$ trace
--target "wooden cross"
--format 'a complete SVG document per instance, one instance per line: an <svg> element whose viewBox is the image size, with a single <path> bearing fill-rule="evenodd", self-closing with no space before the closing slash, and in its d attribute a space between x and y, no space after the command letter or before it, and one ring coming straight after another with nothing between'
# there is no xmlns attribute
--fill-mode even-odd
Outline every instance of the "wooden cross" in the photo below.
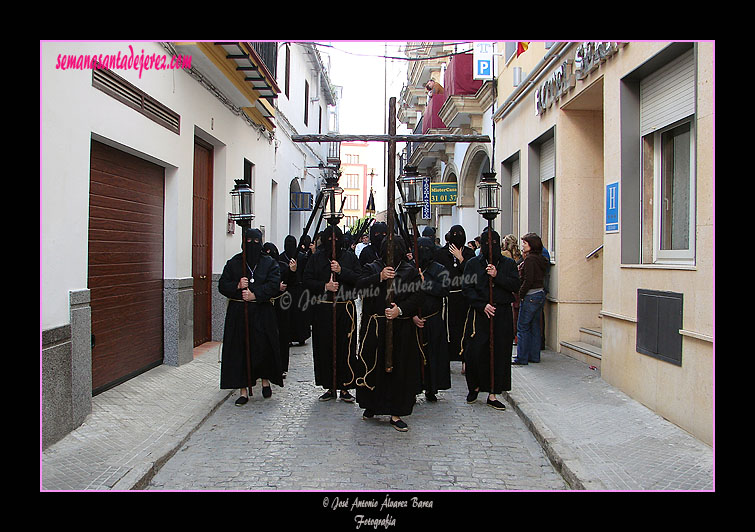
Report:
<svg viewBox="0 0 755 532"><path fill-rule="evenodd" d="M291 135L292 142L346 142L350 141L387 142L388 146L388 160L387 175L388 179L387 194L387 250L386 265L392 267L394 262L393 251L393 240L395 215L396 163L396 142L438 142L447 143L492 142L487 135L455 135L433 134L418 134L396 135L396 98L392 96L389 100L388 134L371 134L365 135L345 134ZM386 372L391 372L393 365L392 359L393 347L392 320L386 320ZM392 304L392 279L388 279L388 305Z"/></svg>

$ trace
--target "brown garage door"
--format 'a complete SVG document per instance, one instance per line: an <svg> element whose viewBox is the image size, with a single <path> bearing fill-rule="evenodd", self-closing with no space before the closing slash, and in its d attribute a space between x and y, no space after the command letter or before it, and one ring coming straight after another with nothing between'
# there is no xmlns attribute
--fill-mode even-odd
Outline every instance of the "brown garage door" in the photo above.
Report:
<svg viewBox="0 0 755 532"><path fill-rule="evenodd" d="M91 296L93 347L92 352L92 386L94 395L161 363L163 358L163 230L164 168L92 140L91 155L89 222L88 284Z"/></svg>

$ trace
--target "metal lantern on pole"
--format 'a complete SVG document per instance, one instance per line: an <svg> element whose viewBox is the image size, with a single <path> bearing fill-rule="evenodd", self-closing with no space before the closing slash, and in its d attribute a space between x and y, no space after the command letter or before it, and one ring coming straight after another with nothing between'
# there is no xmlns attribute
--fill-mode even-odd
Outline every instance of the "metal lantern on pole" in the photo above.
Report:
<svg viewBox="0 0 755 532"><path fill-rule="evenodd" d="M423 202L423 182L424 176L420 176L416 167L406 166L404 175L398 179L404 207L411 213L412 211L415 214L421 210Z"/></svg>
<svg viewBox="0 0 755 532"><path fill-rule="evenodd" d="M412 224L413 240L413 255L415 264L419 271L418 234L418 230L416 222L417 213L422 209L423 201L423 183L424 177L418 174L417 167L409 166L404 166L404 175L398 178L399 190L401 194L404 208L407 210ZM424 384L424 367L428 361L425 360L421 367L422 380ZM424 344L422 329L418 329L419 335L420 343ZM418 317L421 318L421 313L418 309Z"/></svg>
<svg viewBox="0 0 755 532"><path fill-rule="evenodd" d="M500 193L501 185L497 182L495 173L483 173L482 178L478 186L479 194L479 206L477 210L485 219L489 221L489 226L491 220L495 219L501 211L500 204Z"/></svg>
<svg viewBox="0 0 755 532"><path fill-rule="evenodd" d="M491 172L482 174L482 178L478 186L479 193L478 202L478 213L484 217L488 222L488 261L492 263L492 221L497 217L500 212L500 190L501 186L496 180L496 174ZM494 393L494 322L491 317L490 322L489 344L490 350L490 393ZM489 286L489 304L493 306L493 282L492 277L488 276Z"/></svg>
<svg viewBox="0 0 755 532"><path fill-rule="evenodd" d="M235 221L242 229L242 278L246 275L247 262L246 259L246 230L250 225L254 217L252 200L254 192L248 184L243 180L235 180L235 188L230 192L232 200L232 210L229 216L230 219ZM248 308L248 304L245 300L244 305L244 314L245 336L246 362L248 385L250 396L252 392L251 365Z"/></svg>
<svg viewBox="0 0 755 532"><path fill-rule="evenodd" d="M339 222L344 216L342 211L343 203L342 199L343 189L339 187L338 180L340 176L340 172L333 172L326 179L326 186L322 189L323 201L323 215L326 219L332 230L331 239L331 260L336 260L336 238L335 231ZM334 291L332 298L332 350L333 394L335 394L337 389L337 338L336 321L337 317L336 294ZM331 281L335 281L335 273L331 271Z"/></svg>
<svg viewBox="0 0 755 532"><path fill-rule="evenodd" d="M243 180L235 180L236 185L230 193L232 200L232 211L229 217L239 225L243 227L250 225L251 221L254 217L253 208L253 196L254 192L248 184Z"/></svg>
<svg viewBox="0 0 755 532"><path fill-rule="evenodd" d="M335 226L343 217L342 206L343 190L338 183L338 173L335 176L326 178L326 186L322 189L324 205L323 217L327 219L329 224Z"/></svg>

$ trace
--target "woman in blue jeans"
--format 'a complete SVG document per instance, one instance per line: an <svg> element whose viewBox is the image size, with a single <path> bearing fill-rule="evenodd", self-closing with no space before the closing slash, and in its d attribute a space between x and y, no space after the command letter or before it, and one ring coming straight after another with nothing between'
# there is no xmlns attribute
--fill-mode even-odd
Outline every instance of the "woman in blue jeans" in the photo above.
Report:
<svg viewBox="0 0 755 532"><path fill-rule="evenodd" d="M517 365L526 365L530 362L536 363L540 361L541 334L540 327L540 316L545 302L544 279L549 261L542 255L543 246L540 237L534 233L527 233L522 238L522 252L525 258L519 266L519 272L522 283L519 291L520 305L517 326L517 355L512 364Z"/></svg>

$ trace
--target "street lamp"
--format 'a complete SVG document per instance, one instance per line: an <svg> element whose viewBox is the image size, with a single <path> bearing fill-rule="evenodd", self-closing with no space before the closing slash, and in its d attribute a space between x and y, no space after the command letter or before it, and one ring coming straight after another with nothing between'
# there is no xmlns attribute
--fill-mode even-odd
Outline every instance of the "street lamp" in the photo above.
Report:
<svg viewBox="0 0 755 532"><path fill-rule="evenodd" d="M246 250L246 228L250 226L253 218L254 218L252 198L254 193L250 186L243 180L235 180L235 188L230 192L232 200L232 211L228 217L242 227L242 263L241 276L245 278L247 269ZM247 375L249 394L252 394L251 362L248 309L248 304L245 300L244 305L245 342Z"/></svg>
<svg viewBox="0 0 755 532"><path fill-rule="evenodd" d="M492 221L497 217L501 210L500 208L499 193L501 186L496 180L496 174L492 172L484 172L478 186L479 194L478 198L479 202L478 213L484 217L488 222L488 232L487 236L488 246L488 264L492 263L493 259L492 254ZM494 393L494 320L490 318L489 346L490 350L490 394ZM493 281L492 277L488 276L489 286L489 304L493 306Z"/></svg>

